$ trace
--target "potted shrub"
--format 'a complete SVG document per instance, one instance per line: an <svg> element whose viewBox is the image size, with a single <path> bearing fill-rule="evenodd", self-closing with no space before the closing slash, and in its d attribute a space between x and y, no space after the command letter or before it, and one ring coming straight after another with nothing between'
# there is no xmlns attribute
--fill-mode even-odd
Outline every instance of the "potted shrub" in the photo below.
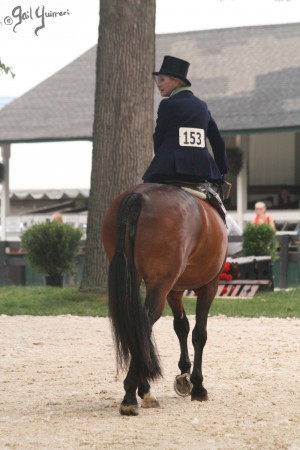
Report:
<svg viewBox="0 0 300 450"><path fill-rule="evenodd" d="M276 254L278 243L276 237L276 231L267 223L265 223L260 225L248 223L245 228L243 232L242 243L242 254L245 256L270 256L273 261L276 259Z"/></svg>
<svg viewBox="0 0 300 450"><path fill-rule="evenodd" d="M75 263L75 258L78 252L80 241L82 237L82 231L69 224L60 223L54 220L39 224L33 225L22 233L21 238L21 243L22 247L27 253L29 263L33 269L37 272L45 274L46 285L57 286L63 286L63 275L69 273L73 270Z"/></svg>

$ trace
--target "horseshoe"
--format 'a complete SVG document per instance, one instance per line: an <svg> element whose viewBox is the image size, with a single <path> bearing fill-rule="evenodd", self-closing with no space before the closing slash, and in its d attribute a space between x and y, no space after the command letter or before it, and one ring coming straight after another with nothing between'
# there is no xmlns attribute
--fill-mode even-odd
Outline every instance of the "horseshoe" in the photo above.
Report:
<svg viewBox="0 0 300 450"><path fill-rule="evenodd" d="M192 390L192 384L190 380L190 375L189 373L185 373L176 376L174 382L174 389L177 395L182 396L180 397L185 397L190 395Z"/></svg>

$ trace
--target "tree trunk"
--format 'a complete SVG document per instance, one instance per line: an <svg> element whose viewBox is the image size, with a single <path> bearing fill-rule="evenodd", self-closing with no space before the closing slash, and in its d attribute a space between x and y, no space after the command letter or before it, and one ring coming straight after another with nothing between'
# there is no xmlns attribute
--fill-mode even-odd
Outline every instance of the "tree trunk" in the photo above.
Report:
<svg viewBox="0 0 300 450"><path fill-rule="evenodd" d="M96 83L91 184L89 201L85 265L80 290L106 292L107 270L107 260L102 246L101 235L101 227L105 212L112 200L127 188L142 181L142 176L152 157L153 107L154 88L151 73L154 69L155 49L155 0L100 0L100 18L96 74Z"/></svg>

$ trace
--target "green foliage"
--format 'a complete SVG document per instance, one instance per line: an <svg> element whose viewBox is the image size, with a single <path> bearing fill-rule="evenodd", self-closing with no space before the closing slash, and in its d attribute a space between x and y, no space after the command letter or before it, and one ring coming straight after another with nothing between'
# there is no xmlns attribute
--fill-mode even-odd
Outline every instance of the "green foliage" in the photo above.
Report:
<svg viewBox="0 0 300 450"><path fill-rule="evenodd" d="M276 231L267 223L262 224L260 225L248 223L245 228L243 233L242 242L242 254L245 256L271 256L273 262L276 258L276 254L278 243L276 237Z"/></svg>
<svg viewBox="0 0 300 450"><path fill-rule="evenodd" d="M0 58L0 73L3 72L6 74L9 74L10 73L13 78L15 77L15 73L13 71L11 67L5 65L1 60Z"/></svg>
<svg viewBox="0 0 300 450"><path fill-rule="evenodd" d="M27 251L29 264L36 271L48 275L55 276L70 272L74 269L75 257L79 249L79 244L82 237L82 231L69 224L58 223L57 221L49 221L41 224L36 224L24 231L21 237L21 244L23 249Z"/></svg>
<svg viewBox="0 0 300 450"><path fill-rule="evenodd" d="M0 73L4 72L6 74L10 73L13 78L15 77L15 76L14 72L13 72L11 67L6 66L1 60L1 57L0 59ZM2 27L2 23L0 20L0 24Z"/></svg>

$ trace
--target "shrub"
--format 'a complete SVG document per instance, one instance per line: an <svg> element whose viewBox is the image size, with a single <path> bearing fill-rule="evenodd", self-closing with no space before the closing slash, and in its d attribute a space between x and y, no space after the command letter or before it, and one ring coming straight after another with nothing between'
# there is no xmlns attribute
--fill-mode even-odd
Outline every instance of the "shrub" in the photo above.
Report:
<svg viewBox="0 0 300 450"><path fill-rule="evenodd" d="M58 223L57 221L50 221L43 223L34 225L23 232L21 236L21 244L23 249L27 251L29 263L35 271L55 277L72 271L75 263L75 257L78 253L80 241L82 237L82 231L69 224Z"/></svg>
<svg viewBox="0 0 300 450"><path fill-rule="evenodd" d="M276 254L278 243L276 237L276 231L267 223L259 225L250 223L246 225L243 233L242 244L242 254L245 256L271 256L272 260L276 260Z"/></svg>

